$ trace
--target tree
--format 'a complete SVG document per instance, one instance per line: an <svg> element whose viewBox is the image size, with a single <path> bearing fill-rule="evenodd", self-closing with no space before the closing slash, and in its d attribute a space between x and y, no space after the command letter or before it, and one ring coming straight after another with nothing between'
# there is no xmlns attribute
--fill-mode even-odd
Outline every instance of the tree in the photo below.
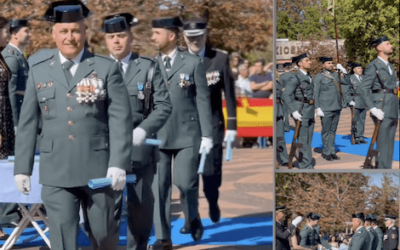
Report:
<svg viewBox="0 0 400 250"><path fill-rule="evenodd" d="M314 212L321 215L320 224L323 231L332 232L338 230L344 230L345 226L345 222L351 221L351 215L356 212L365 211L365 205L366 195L365 190L368 186L368 182L369 178L361 174L351 173L342 174L336 173L320 174L276 174L276 204L281 205L286 205L290 211L303 213Z"/></svg>
<svg viewBox="0 0 400 250"><path fill-rule="evenodd" d="M140 20L140 25L133 29L135 37L132 47L134 51L144 55L154 55L155 51L151 44L151 20L156 17L179 15L179 5L185 5L183 15L189 17L195 14L202 15L207 8L210 12L209 29L209 39L211 43L219 48L231 51L239 51L244 54L254 51L262 51L272 50L269 40L272 36L272 0L255 0L243 1L237 0L229 1L219 0L215 1L207 0L200 0L196 1L188 0L171 1L159 0L87 0L87 5L94 14L87 19L87 39L91 50L101 54L106 54L107 50L104 41L103 34L99 31L103 17L112 13L130 11ZM6 0L2 5L1 15L7 18L30 18L32 44L26 49L28 56L41 48L56 47L51 38L51 24L41 19L50 2L55 0Z"/></svg>

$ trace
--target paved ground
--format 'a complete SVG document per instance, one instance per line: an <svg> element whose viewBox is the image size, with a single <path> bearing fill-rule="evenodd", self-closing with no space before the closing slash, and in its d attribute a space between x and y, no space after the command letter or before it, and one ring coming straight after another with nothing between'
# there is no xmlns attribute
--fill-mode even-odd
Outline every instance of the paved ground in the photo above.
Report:
<svg viewBox="0 0 400 250"><path fill-rule="evenodd" d="M225 162L223 176L223 185L221 189L220 201L220 205L222 212L222 217L226 218L271 216L273 207L273 170L272 161L273 163L272 149L233 149L233 158L231 162ZM242 247L236 246L221 246L199 245L197 246L174 246L174 249L191 250L213 249L216 250L258 250L273 249L269 246L246 246ZM183 218L181 207L179 203L179 194L175 188L173 191L173 215L178 217ZM200 200L200 213L202 218L208 218L208 207L207 202L201 191ZM37 250L48 250L47 247L29 247L25 248L14 248L14 249ZM124 246L117 249L119 250L126 249ZM88 250L91 248L82 248L82 250Z"/></svg>
<svg viewBox="0 0 400 250"><path fill-rule="evenodd" d="M321 153L315 152L313 149L313 157L315 161L315 165L314 169L362 169L361 165L362 166L366 158L362 156L355 155L339 152L337 155L341 158L340 161L327 161L323 159ZM351 115L350 109L347 108L342 111L338 127L337 134L346 135L350 135ZM364 136L371 138L373 134L375 127L368 111L367 114L365 129L365 133ZM320 133L322 128L320 119L317 115L316 122L314 132ZM393 161L392 169L399 169L399 165L400 165L398 161ZM295 125L294 121L290 117L290 125L294 127ZM399 141L399 128L397 131L395 138ZM287 144L287 149L289 154L291 144ZM280 169L289 169L286 167L280 167Z"/></svg>

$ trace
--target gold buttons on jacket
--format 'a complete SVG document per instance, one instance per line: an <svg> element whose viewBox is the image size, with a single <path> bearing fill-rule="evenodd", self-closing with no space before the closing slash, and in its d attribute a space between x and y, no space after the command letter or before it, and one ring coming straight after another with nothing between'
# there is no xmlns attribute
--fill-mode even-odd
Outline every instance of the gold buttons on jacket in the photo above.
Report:
<svg viewBox="0 0 400 250"><path fill-rule="evenodd" d="M70 112L72 111L72 107L67 107L67 111Z"/></svg>
<svg viewBox="0 0 400 250"><path fill-rule="evenodd" d="M72 94L71 93L67 93L66 97L67 95L67 98L71 98L72 96Z"/></svg>
<svg viewBox="0 0 400 250"><path fill-rule="evenodd" d="M69 140L72 140L70 141L74 140L74 136L73 135L69 135Z"/></svg>
<svg viewBox="0 0 400 250"><path fill-rule="evenodd" d="M68 121L68 125L71 126L74 124L73 121Z"/></svg>

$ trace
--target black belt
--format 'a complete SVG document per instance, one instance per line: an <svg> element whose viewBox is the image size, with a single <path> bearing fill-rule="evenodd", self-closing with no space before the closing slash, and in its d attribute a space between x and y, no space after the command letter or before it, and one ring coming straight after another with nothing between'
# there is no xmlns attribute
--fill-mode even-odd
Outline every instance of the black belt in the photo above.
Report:
<svg viewBox="0 0 400 250"><path fill-rule="evenodd" d="M372 90L372 93L380 93L393 94L397 95L398 94L398 90L396 89L380 89L378 90Z"/></svg>
<svg viewBox="0 0 400 250"><path fill-rule="evenodd" d="M307 103L313 105L314 104L314 100L312 99L310 100L304 99L304 103ZM297 101L302 102L303 102L303 99L295 97L294 99Z"/></svg>

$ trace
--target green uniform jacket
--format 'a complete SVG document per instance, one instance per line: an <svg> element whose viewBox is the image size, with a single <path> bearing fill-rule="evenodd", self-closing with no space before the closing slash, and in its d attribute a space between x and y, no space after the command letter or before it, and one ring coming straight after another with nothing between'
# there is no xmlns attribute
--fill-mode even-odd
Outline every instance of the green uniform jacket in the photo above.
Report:
<svg viewBox="0 0 400 250"><path fill-rule="evenodd" d="M368 110L372 109L375 106L378 110L382 108L382 103L384 95L386 95L385 104L383 110L385 118L392 118L397 119L398 117L399 103L398 96L393 94L376 93L372 93L371 90L378 90L382 88L377 77L376 71L378 70L380 74L380 77L385 88L394 90L393 89L397 89L396 74L394 67L389 63L387 67L384 62L378 58L366 66L365 73L361 89L362 89L362 97L365 103ZM391 76L389 72L388 66L391 68L392 74Z"/></svg>
<svg viewBox="0 0 400 250"><path fill-rule="evenodd" d="M210 96L210 91L206 80L204 67L201 59L196 56L186 52L178 51L171 69L169 72L166 72L160 54L157 57L164 79L166 85L169 92L173 108L172 113L166 124L158 133L158 137L161 141L160 149L180 149L200 145L200 137L207 137L212 138L213 134L212 125L211 105ZM184 74L189 75L189 81L191 85L183 88L179 86L181 79L180 74Z"/></svg>
<svg viewBox="0 0 400 250"><path fill-rule="evenodd" d="M370 242L371 240L369 234L365 228L364 227L360 227L353 235L350 242L348 250L365 250L370 249Z"/></svg>
<svg viewBox="0 0 400 250"><path fill-rule="evenodd" d="M282 96L281 98L282 93L282 89L283 87L280 81L276 81L275 83L276 95L277 104L275 105L277 106L276 111L276 118L282 117L284 116L282 104L281 99L282 101Z"/></svg>
<svg viewBox="0 0 400 250"><path fill-rule="evenodd" d="M40 115L42 115L43 125L41 134L40 157L40 184L58 187L71 187L86 186L89 179L105 177L108 167L117 167L128 170L132 141L132 119L128 95L117 63L108 58L97 56L85 50L77 70L69 85L61 65L58 49L53 54L44 60L33 65L30 71L16 141L16 157L14 175L20 174L31 175L33 167L36 137L36 131ZM93 103L77 103L76 98L76 84L82 79L88 77L92 72L96 72L99 79L103 79L105 89L107 94L105 100L97 100Z"/></svg>
<svg viewBox="0 0 400 250"><path fill-rule="evenodd" d="M360 109L365 109L365 104L361 96L360 91L361 93L362 82L358 79L356 75L352 74L347 77L349 80L351 85L350 86L344 96L346 100L347 103L349 103L354 100L355 104L356 102L355 108Z"/></svg>
<svg viewBox="0 0 400 250"><path fill-rule="evenodd" d="M141 85L145 86L150 66L153 60L145 57L139 57L134 54L132 54L129 65L125 74L124 79L130 100L133 123L133 130L138 126L146 131L146 138L157 138L157 133L167 121L172 111L172 106L168 91L163 81L158 62L154 60L153 64L154 70L152 82L152 98L154 110L152 112L147 118L143 120L144 105L144 101L138 98L139 89L138 86ZM133 167L141 167L146 166L156 159L152 159L157 151L155 146L147 145L142 145L139 147L133 146L131 157Z"/></svg>
<svg viewBox="0 0 400 250"><path fill-rule="evenodd" d="M377 235L377 248L375 249L379 250L383 250L383 239L384 235L382 231L379 227L378 227L374 228L374 229Z"/></svg>
<svg viewBox="0 0 400 250"><path fill-rule="evenodd" d="M301 240L299 245L303 247L315 246L319 244L323 245L328 249L332 248L331 247L327 242L320 239L318 230L315 229L310 227L311 226L307 225L300 231Z"/></svg>
<svg viewBox="0 0 400 250"><path fill-rule="evenodd" d="M14 126L18 126L18 122L24 97L24 95L17 94L17 91L25 91L26 87L26 84L28 77L29 68L28 63L24 56L17 49L11 45L7 45L1 52L4 58L6 63L10 70L12 74L9 83L9 97L12 109Z"/></svg>
<svg viewBox="0 0 400 250"><path fill-rule="evenodd" d="M320 108L324 111L336 111L342 109L340 93L339 88L335 85L334 78L338 85L339 83L338 73L331 73L327 71L322 72L324 73L319 73L314 77L315 91L315 109ZM330 75L333 79L328 77L325 75Z"/></svg>
<svg viewBox="0 0 400 250"><path fill-rule="evenodd" d="M301 102L294 99L295 98L303 99L302 93L300 89L299 84L304 87L304 93L308 101L314 99L314 85L310 82L310 78L302 73L299 69L298 71L290 76L286 84L286 87L282 89L282 98L290 113L291 114L294 112L299 110L301 106ZM308 119L314 119L315 115L314 109L314 105L311 105L307 103L304 103L303 109L301 113L302 117Z"/></svg>
<svg viewBox="0 0 400 250"><path fill-rule="evenodd" d="M282 88L285 88L286 86L287 81L289 80L292 74L293 73L287 72L286 72L279 77L279 81L281 84Z"/></svg>
<svg viewBox="0 0 400 250"><path fill-rule="evenodd" d="M375 231L372 227L368 227L370 228L366 229L369 234L371 240L370 243L370 248L368 249L375 250L377 249L378 237L377 233Z"/></svg>

